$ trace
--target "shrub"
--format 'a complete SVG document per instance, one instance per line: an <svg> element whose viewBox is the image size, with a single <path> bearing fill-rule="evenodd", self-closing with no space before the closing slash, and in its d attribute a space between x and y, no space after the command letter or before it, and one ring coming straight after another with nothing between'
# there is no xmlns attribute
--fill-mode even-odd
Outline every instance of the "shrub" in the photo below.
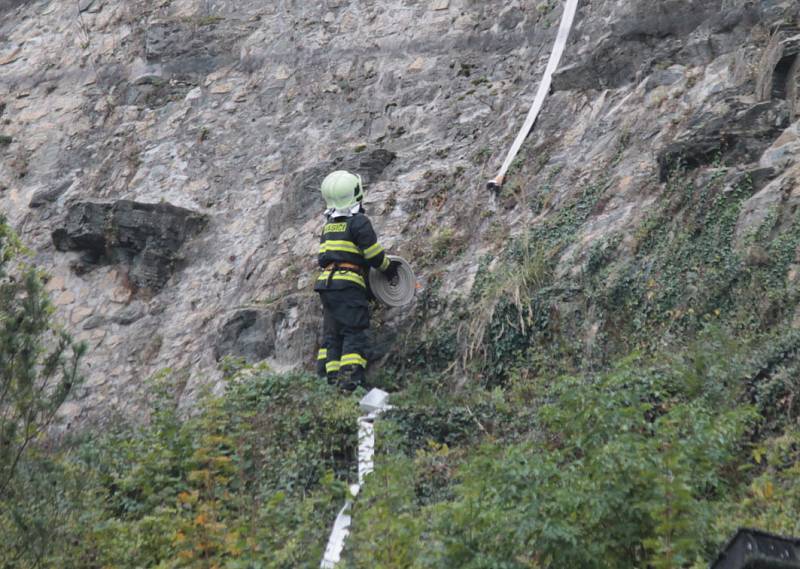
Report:
<svg viewBox="0 0 800 569"><path fill-rule="evenodd" d="M604 374L566 376L504 391L494 390L480 414L478 403L460 398L442 404L406 411L402 399L397 409L385 417L380 435L385 441L380 450L376 471L356 509L350 563L355 567L367 566L367 559L375 559L378 567L586 567L684 567L708 558L723 537L716 520L735 492L750 482L738 467L747 462L747 436L758 415L753 408L742 403L746 390L740 379L750 368L741 346L713 328L683 352L656 357L631 356ZM396 441L417 440L412 450Z"/></svg>
<svg viewBox="0 0 800 569"><path fill-rule="evenodd" d="M52 321L53 307L44 289L42 272L24 262L24 250L16 236L4 219L0 218L0 499L6 493L23 453L53 422L60 407L79 383L78 364L85 350L84 346L73 343L72 338Z"/></svg>
<svg viewBox="0 0 800 569"><path fill-rule="evenodd" d="M169 373L156 378L151 387L153 396L147 424L130 424L118 419L108 431L25 460L16 493L3 503L0 518L0 560L0 566L21 567L49 566L92 567L252 567L291 568L318 564L330 526L346 494L346 479L353 469L358 410L353 399L343 397L319 379L302 375L276 375L263 368L245 368L235 372L222 396L205 395L197 402L195 415L184 419L177 414Z"/></svg>

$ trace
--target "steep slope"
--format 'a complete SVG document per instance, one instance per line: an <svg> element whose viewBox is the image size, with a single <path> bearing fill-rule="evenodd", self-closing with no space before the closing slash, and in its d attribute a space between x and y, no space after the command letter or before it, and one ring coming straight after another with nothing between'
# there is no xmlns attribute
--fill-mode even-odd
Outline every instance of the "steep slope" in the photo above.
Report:
<svg viewBox="0 0 800 569"><path fill-rule="evenodd" d="M357 168L369 181L368 206L386 245L413 261L423 284L415 305L407 310L377 309L373 382L392 391L392 407L378 422L375 468L353 506L353 525L343 567L417 567L705 567L738 526L752 526L796 536L800 531L800 222L797 151L800 144L800 8L794 0L586 0L582 5L544 112L498 194L486 189L531 102L553 39L562 4L549 0L494 3L465 0L300 3L81 0L75 3L0 2L0 199L5 212L52 275L49 285L64 323L91 344L84 390L64 411L72 422L106 420L107 429L79 429L30 447L0 508L0 557L20 566L317 566L330 525L356 473L356 401L313 377L224 361L225 383L217 366L227 354L280 369L310 366L320 323L311 284L320 209L318 182L333 167Z"/></svg>
<svg viewBox="0 0 800 569"><path fill-rule="evenodd" d="M753 249L745 237L772 218L771 238L792 224L798 137L797 8L793 2L605 0L582 4L553 93L503 191L497 197L484 189L530 104L561 14L558 4L549 0L485 3L462 0L383 2L242 2L186 0L134 3L110 0L44 1L2 3L0 66L0 199L5 213L53 276L49 284L66 324L90 344L85 392L66 414L92 416L109 407L136 408L143 379L164 366L177 371L189 400L199 385L217 379L216 360L226 355L268 360L278 369L310 364L318 333L318 314L311 286L321 203L316 190L321 177L334 166L360 169L369 184L368 206L387 248L410 257L419 268L425 290L415 310L382 313L376 361L388 354L401 364L439 349L444 370L458 360L466 378L471 355L485 355L479 371L488 383L503 381L508 355L532 343L528 331L516 340L502 330L507 316L493 298L514 293L502 276L513 260L547 259L524 277L537 286L548 333L573 342L566 355L596 366L652 330L625 327L642 319L660 324L657 337L674 332L668 322L677 311L701 310L682 301L704 291L697 272L688 264L669 286L695 286L696 292L670 290L656 317L650 311L623 313L616 308L654 299L664 272L649 275L635 262L648 236L694 202L676 201L661 215L677 170L690 180L716 179L722 193L751 180L735 229L737 252ZM474 307L464 326L447 325L466 305ZM584 280L600 267L608 270L594 286ZM490 337L512 339L500 351L491 346ZM788 264L783 278L796 278Z"/></svg>

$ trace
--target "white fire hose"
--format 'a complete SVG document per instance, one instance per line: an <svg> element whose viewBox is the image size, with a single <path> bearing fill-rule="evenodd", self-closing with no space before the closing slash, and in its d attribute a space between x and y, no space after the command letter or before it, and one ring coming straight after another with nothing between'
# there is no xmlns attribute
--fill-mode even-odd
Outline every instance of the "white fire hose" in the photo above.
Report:
<svg viewBox="0 0 800 569"><path fill-rule="evenodd" d="M370 289L375 297L384 304L390 307L400 307L409 304L413 299L416 293L417 280L411 265L403 258L396 256L389 256L389 261L399 263L396 280L390 281L380 270L370 269L368 280Z"/></svg>
<svg viewBox="0 0 800 569"><path fill-rule="evenodd" d="M528 135L532 129L537 118L549 93L552 82L552 76L560 63L571 31L578 5L578 0L567 0L556 40L542 80L532 106L524 124L517 136L497 176L486 184L489 189L498 190L502 187L507 173Z"/></svg>
<svg viewBox="0 0 800 569"><path fill-rule="evenodd" d="M375 438L374 423L378 416L390 408L388 401L389 394L379 389L373 389L358 403L365 415L358 419L358 483L350 485L350 492L351 496L340 511L334 523L320 567L322 569L334 569L340 561L345 542L350 532L351 519L350 512L354 499L358 494L365 481L366 476L374 470L374 456Z"/></svg>

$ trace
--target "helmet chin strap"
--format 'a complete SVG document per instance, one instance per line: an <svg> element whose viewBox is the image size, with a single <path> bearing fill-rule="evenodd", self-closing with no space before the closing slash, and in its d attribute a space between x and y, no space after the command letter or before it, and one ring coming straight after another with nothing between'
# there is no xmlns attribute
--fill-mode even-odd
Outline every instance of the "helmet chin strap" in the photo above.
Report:
<svg viewBox="0 0 800 569"><path fill-rule="evenodd" d="M362 203L360 202L350 207L343 209L330 208L325 211L325 216L333 218L338 217L351 217L358 213L363 213L364 209Z"/></svg>

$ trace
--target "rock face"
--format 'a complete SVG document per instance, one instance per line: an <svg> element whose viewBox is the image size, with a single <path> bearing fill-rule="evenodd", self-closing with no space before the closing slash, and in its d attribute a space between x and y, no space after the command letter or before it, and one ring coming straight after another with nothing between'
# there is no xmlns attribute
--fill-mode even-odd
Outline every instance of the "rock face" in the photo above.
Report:
<svg viewBox="0 0 800 569"><path fill-rule="evenodd" d="M306 222L309 210L319 204L320 182L329 173L335 170L342 169L359 172L365 185L380 179L381 175L396 157L395 153L381 148L370 152L348 157L338 157L301 170L290 176L287 182L288 191L283 192L282 200L268 211L265 222L267 233L264 237L269 240L277 240L287 228L301 226Z"/></svg>
<svg viewBox="0 0 800 569"><path fill-rule="evenodd" d="M658 158L661 180L666 181L671 171L680 165L690 169L709 164L715 161L725 161L745 164L757 161L763 152L790 124L791 110L785 99L774 99L756 104L735 97L724 99L710 109L705 109L689 119L686 129L661 151Z"/></svg>
<svg viewBox="0 0 800 569"><path fill-rule="evenodd" d="M493 258L521 232L555 216L586 188L601 187L604 194L576 229L575 245L565 250L557 274L570 277L594 244L611 234L631 233L644 219L670 170L680 163L695 172L724 165L729 179L749 175L760 180L739 224L744 234L774 204L793 203L799 169L795 149L798 118L800 8L792 0L602 0L583 2L554 89L513 175L530 181L523 191L512 184L497 197L485 190L529 108L559 24L560 3L545 0L404 2L374 1L291 2L174 0L159 3L95 0L79 2L0 0L0 207L53 276L48 284L65 325L90 344L86 386L76 407L87 417L116 405L135 413L145 378L165 366L190 376L184 395L188 403L200 383L217 381L217 359L226 355L267 360L277 367L311 366L319 329L317 301L311 289L323 204L316 189L332 168L352 168L366 176L368 210L387 250L410 257L427 288L435 276L445 298L468 296L482 259ZM391 351L391 338L414 314L413 309L391 316L378 332L378 357Z"/></svg>
<svg viewBox="0 0 800 569"><path fill-rule="evenodd" d="M270 359L279 367L286 369L296 367L298 362L303 362L313 352L317 342L316 330L319 326L318 310L315 303L310 303L307 296L300 294L286 296L269 308L251 308L239 310L224 323L219 331L214 350L217 361L226 356L243 359L249 363Z"/></svg>
<svg viewBox="0 0 800 569"><path fill-rule="evenodd" d="M70 205L62 227L57 228L52 235L54 245L58 251L78 251L82 253L80 262L73 265L75 272L82 274L99 264L120 264L127 267L129 280L134 293L144 290L150 293L158 292L166 283L180 260L179 251L186 240L198 234L206 225L208 217L168 204L143 204L127 200L121 200L114 203L77 202Z"/></svg>

